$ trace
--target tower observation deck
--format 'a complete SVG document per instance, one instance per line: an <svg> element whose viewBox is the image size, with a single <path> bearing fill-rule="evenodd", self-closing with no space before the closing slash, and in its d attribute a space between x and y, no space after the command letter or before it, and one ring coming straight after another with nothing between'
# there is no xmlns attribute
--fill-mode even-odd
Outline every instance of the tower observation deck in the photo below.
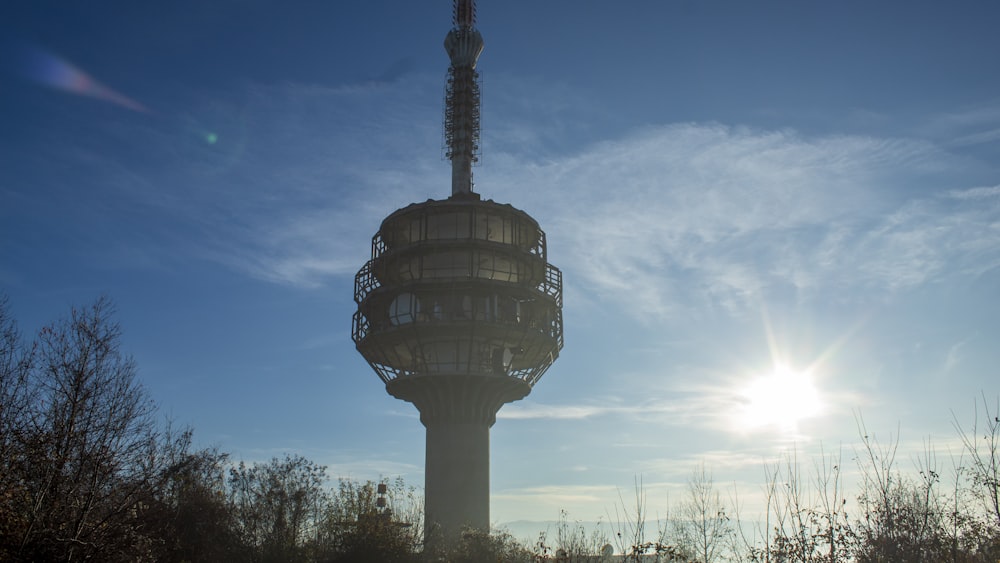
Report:
<svg viewBox="0 0 1000 563"><path fill-rule="evenodd" d="M465 527L489 529L489 433L499 409L506 403L524 398L557 357L563 345L561 271L547 262L546 239L537 222L526 213L511 206L483 199L473 191L471 166L477 159L479 132L479 93L476 63L484 44L476 28L473 0L454 0L454 26L444 42L451 59L446 97L445 132L452 169L452 195L447 199L412 204L386 216L372 240L372 257L356 275L354 298L358 306L352 322L352 336L357 348L385 384L388 394L414 404L426 429L425 508L427 537L453 538Z"/></svg>

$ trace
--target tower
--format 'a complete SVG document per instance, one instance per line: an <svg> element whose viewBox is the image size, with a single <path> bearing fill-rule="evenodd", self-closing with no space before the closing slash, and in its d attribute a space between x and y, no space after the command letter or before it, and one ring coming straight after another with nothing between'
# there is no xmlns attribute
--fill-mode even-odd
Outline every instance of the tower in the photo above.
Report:
<svg viewBox="0 0 1000 563"><path fill-rule="evenodd" d="M502 405L524 398L558 355L563 344L561 271L547 262L545 234L527 213L505 204L483 199L473 191L472 166L478 160L480 103L477 63L484 40L475 28L475 0L454 0L453 26L444 42L451 61L447 81L445 123L446 154L452 165L452 195L446 199L412 204L386 216L372 240L372 257L356 275L354 298L358 305L352 324L352 336L357 348L385 384L388 394L414 404L426 429L425 512L427 533L453 538L463 527L489 529L489 432Z"/></svg>

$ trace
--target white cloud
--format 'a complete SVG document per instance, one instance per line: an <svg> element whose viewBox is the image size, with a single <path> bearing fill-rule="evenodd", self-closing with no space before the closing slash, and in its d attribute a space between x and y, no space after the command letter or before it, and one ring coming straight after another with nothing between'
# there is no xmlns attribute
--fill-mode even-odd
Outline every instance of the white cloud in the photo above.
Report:
<svg viewBox="0 0 1000 563"><path fill-rule="evenodd" d="M1000 107L995 100L988 103L960 108L932 117L919 127L918 131L923 134L940 140L946 145L952 147L961 147L992 143L1000 138Z"/></svg>
<svg viewBox="0 0 1000 563"><path fill-rule="evenodd" d="M623 416L674 411L672 406L656 403L641 405L591 405L587 404L577 405L558 405L534 403L517 404L506 405L497 415L497 419L516 419L520 420L537 419L547 419L566 420L583 419L609 415Z"/></svg>
<svg viewBox="0 0 1000 563"><path fill-rule="evenodd" d="M991 143L1000 140L1000 128L995 128L989 130L981 131L956 138L949 142L949 146L967 146Z"/></svg>
<svg viewBox="0 0 1000 563"><path fill-rule="evenodd" d="M1000 185L979 187L962 190L950 190L949 195L954 198L961 200L966 200L971 199L982 200L994 198L1000 198Z"/></svg>
<svg viewBox="0 0 1000 563"><path fill-rule="evenodd" d="M955 201L989 195L989 190L950 192L963 195L944 199L932 176L954 164L954 159L924 141L843 136L804 138L788 131L761 131L710 124L685 124L646 129L620 140L598 144L578 155L540 165L519 166L511 159L497 173L498 192L511 193L511 200L529 202L549 233L552 260L564 268L568 285L581 284L576 292L612 302L636 318L648 320L715 308L741 313L771 291L792 290L800 300L860 289L888 294L958 272L954 266L984 271L1000 261L1000 245L996 245L998 208Z"/></svg>
<svg viewBox="0 0 1000 563"><path fill-rule="evenodd" d="M535 115L548 105L525 106L493 134L496 149L475 176L483 197L512 202L536 216L549 234L550 259L566 272L567 295L615 307L644 323L717 311L740 314L774 291L805 300L849 294L856 289L887 295L951 275L976 275L1000 264L998 186L961 189L961 161L924 140L862 136L803 136L788 130L762 130L711 123L685 123L650 127L588 145L578 142L569 154L547 154L535 134ZM408 75L400 84L343 88L289 85L252 88L240 107L216 103L190 112L191 129L220 130L219 144L210 146L192 138L178 147L175 133L151 130L143 134L166 155L160 177L137 179L127 166L112 162L103 173L140 203L171 211L180 222L170 236L184 251L277 283L313 288L355 272L367 258L370 238L385 214L410 202L449 195L447 163L440 161L438 78ZM575 107L562 107L559 115L570 120Z"/></svg>
<svg viewBox="0 0 1000 563"><path fill-rule="evenodd" d="M944 363L943 371L946 373L950 373L959 365L962 360L962 349L967 343L967 341L961 341L949 347Z"/></svg>

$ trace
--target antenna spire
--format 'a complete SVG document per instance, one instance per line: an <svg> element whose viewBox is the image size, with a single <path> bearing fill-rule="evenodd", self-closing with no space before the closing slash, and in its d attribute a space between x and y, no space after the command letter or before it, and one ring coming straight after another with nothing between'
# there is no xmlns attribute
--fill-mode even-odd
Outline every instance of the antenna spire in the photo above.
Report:
<svg viewBox="0 0 1000 563"><path fill-rule="evenodd" d="M446 144L446 157L452 161L452 196L473 193L472 164L478 161L480 133L480 97L479 76L475 66L484 46L482 36L475 28L475 0L453 0L453 27L445 38L444 46L450 59L446 90L445 119L444 125Z"/></svg>

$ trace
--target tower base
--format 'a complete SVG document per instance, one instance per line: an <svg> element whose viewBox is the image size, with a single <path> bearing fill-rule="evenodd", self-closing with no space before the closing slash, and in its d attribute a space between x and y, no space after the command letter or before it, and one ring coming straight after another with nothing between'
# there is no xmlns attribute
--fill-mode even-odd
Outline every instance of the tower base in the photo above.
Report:
<svg viewBox="0 0 1000 563"><path fill-rule="evenodd" d="M438 541L451 544L464 529L489 530L490 522L490 509L489 426L483 423L447 423L443 424L431 424L426 427L425 512L426 539L431 543Z"/></svg>
<svg viewBox="0 0 1000 563"><path fill-rule="evenodd" d="M488 531L490 524L489 492L490 478L489 431L496 419L496 413L503 404L524 398L530 391L530 385L522 380L503 376L434 375L402 377L389 382L386 387L391 395L414 404L420 412L426 432L425 485L425 540L428 545L453 543L466 528Z"/></svg>

